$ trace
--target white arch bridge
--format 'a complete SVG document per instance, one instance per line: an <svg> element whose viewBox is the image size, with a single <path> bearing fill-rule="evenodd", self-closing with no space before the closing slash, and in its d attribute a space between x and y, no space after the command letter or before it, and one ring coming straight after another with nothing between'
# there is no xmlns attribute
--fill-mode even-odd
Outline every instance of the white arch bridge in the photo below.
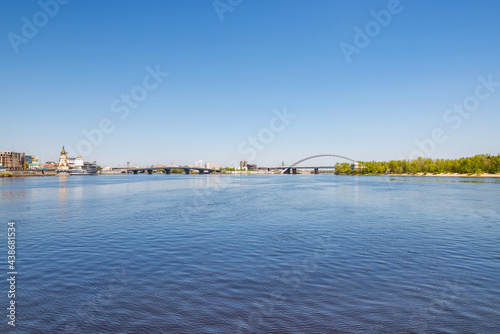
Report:
<svg viewBox="0 0 500 334"><path fill-rule="evenodd" d="M332 154L320 154L318 155L314 155L300 160L288 166L277 166L259 167L259 169L274 170L279 169L277 170L282 170L281 174L296 174L298 169L313 169L315 174L319 174L319 169L335 169L335 166L317 166L313 165L309 166L297 166L306 161L317 158L324 157L331 157L340 158L351 162L351 166L353 169L358 167L359 162L353 159L344 156Z"/></svg>

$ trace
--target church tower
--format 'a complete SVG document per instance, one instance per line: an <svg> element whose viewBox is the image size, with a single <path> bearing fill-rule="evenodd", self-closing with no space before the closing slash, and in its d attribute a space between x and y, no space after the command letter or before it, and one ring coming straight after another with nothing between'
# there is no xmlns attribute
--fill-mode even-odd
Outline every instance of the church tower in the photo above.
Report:
<svg viewBox="0 0 500 334"><path fill-rule="evenodd" d="M68 168L67 157L67 151L66 153L65 149L63 145L63 149L62 149L59 161L59 165L58 166L59 168L64 167L66 167L62 169Z"/></svg>

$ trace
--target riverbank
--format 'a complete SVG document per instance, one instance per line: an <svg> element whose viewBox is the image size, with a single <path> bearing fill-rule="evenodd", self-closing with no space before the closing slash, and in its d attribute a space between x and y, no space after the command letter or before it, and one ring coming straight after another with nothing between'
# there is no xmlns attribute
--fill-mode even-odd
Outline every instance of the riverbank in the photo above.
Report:
<svg viewBox="0 0 500 334"><path fill-rule="evenodd" d="M427 173L417 173L415 174L379 174L377 175L396 176L406 176L427 177L467 177L488 178L500 178L500 174L491 174L487 173L479 174L472 174L474 175L455 173L441 173L437 174ZM377 174L372 174L375 175Z"/></svg>
<svg viewBox="0 0 500 334"><path fill-rule="evenodd" d="M58 172L54 171L41 170L22 170L20 171L9 171L4 173L0 175L0 177L23 177L42 176L56 176Z"/></svg>
<svg viewBox="0 0 500 334"><path fill-rule="evenodd" d="M447 173L431 174L433 173L397 174L388 173L386 174L351 174L349 175L366 176L393 176L416 177L462 177L489 178L500 178L500 174L491 174L487 173L479 174L472 174L474 175L455 173ZM37 170L39 171L11 171L4 173L0 174L0 177L23 177L46 176L57 176L57 172L55 171ZM277 175L277 173L265 172L233 172L231 173L222 173L218 175ZM102 173L102 175L124 175L124 173ZM348 175L346 174L336 174L339 175ZM194 173L190 175L198 175ZM308 175L313 173L307 173Z"/></svg>

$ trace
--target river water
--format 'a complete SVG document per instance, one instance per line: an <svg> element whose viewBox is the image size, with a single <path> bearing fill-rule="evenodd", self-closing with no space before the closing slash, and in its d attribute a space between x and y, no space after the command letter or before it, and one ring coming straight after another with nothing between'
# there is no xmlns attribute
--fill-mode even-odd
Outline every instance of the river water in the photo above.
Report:
<svg viewBox="0 0 500 334"><path fill-rule="evenodd" d="M0 179L0 200L2 267L2 277L7 278L7 223L14 220L16 229L16 333L423 333L500 333L500 179L310 175L261 175L239 176L195 175L158 175L113 175ZM4 312L0 332L7 332L8 283L2 278L0 305Z"/></svg>

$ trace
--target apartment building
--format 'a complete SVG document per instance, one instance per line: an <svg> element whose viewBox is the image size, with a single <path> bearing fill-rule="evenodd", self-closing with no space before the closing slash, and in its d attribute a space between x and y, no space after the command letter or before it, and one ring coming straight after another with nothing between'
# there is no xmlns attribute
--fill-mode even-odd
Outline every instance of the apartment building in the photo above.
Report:
<svg viewBox="0 0 500 334"><path fill-rule="evenodd" d="M0 151L0 165L4 166L8 169L14 170L19 169L23 169L24 167L26 157L25 153L14 152L10 151Z"/></svg>

